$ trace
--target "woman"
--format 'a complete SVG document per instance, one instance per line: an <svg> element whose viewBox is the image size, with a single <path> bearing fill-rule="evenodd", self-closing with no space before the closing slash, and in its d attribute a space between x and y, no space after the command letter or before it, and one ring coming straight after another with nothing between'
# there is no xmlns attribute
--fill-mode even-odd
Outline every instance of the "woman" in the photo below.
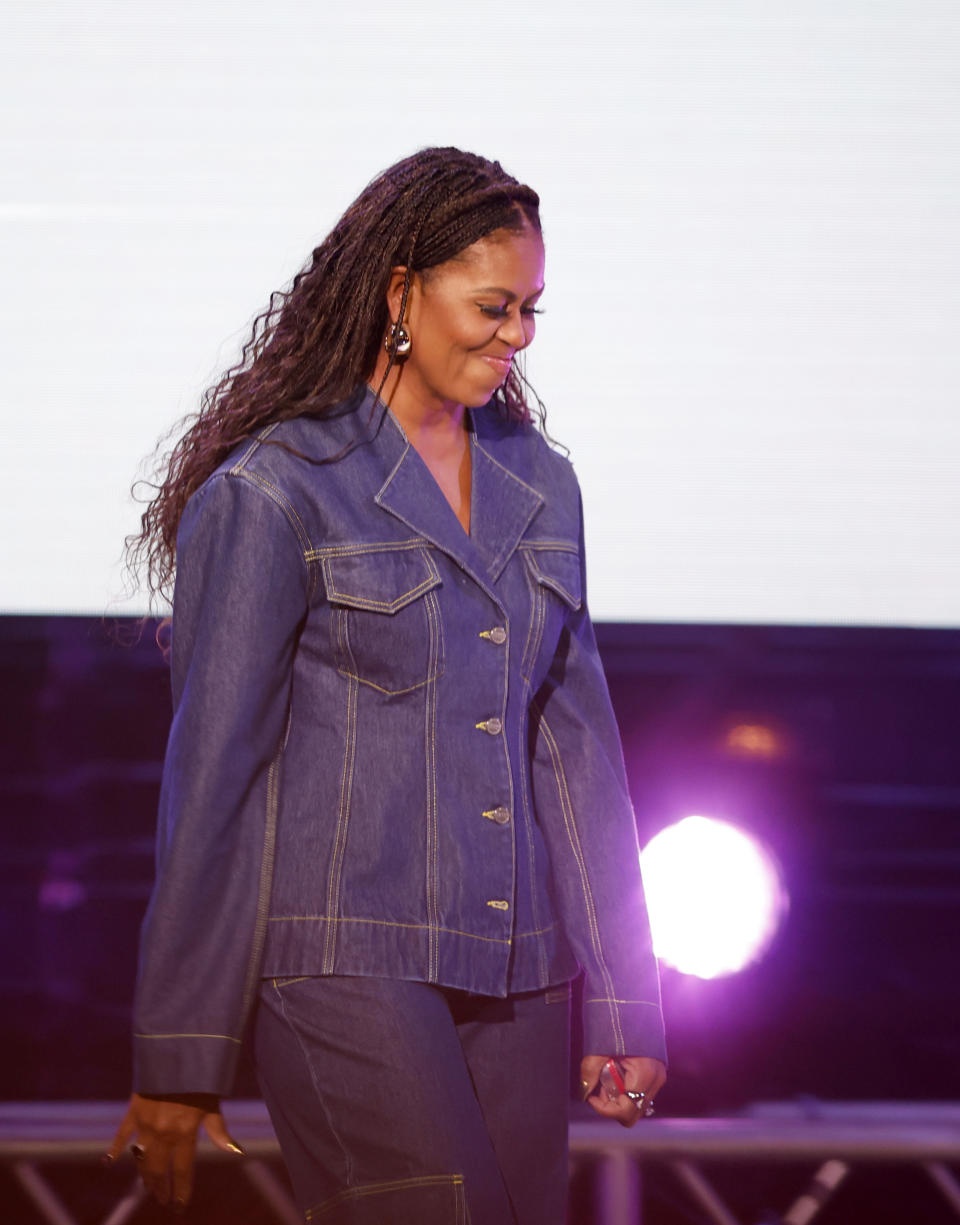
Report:
<svg viewBox="0 0 960 1225"><path fill-rule="evenodd" d="M256 326L241 362L218 383L173 453L133 551L149 560L152 587L166 590L176 567L172 655L174 716L162 782L157 881L144 926L135 1016L135 1091L110 1155L135 1136L144 1181L162 1202L186 1203L198 1126L224 1149L233 1146L219 1111L248 1024L259 1077L300 1204L311 1221L557 1225L565 1208L569 980L585 968L583 1090L596 1111L630 1125L664 1083L659 997L619 741L585 603L582 517L574 472L533 426L516 357L532 342L545 264L536 194L487 159L439 147L402 160L370 184ZM600 1090L601 1068L616 1055L633 1098Z"/></svg>

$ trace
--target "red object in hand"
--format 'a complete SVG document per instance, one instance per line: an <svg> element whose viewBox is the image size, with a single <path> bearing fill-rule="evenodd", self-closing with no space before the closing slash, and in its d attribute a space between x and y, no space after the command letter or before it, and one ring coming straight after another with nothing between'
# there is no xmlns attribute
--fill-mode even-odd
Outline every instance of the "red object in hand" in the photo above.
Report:
<svg viewBox="0 0 960 1225"><path fill-rule="evenodd" d="M609 1101L617 1101L621 1094L627 1096L634 1104L644 1117L648 1117L654 1113L653 1103L647 1101L647 1096L645 1092L627 1089L625 1084L624 1070L617 1060L611 1058L604 1064L600 1074L600 1083Z"/></svg>

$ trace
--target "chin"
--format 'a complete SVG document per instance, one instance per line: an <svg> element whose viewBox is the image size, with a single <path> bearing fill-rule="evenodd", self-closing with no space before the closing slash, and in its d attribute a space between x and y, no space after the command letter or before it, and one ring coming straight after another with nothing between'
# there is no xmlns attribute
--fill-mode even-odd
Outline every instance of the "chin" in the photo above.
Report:
<svg viewBox="0 0 960 1225"><path fill-rule="evenodd" d="M472 409L478 409L487 405L494 397L498 388L480 393L462 401L465 407Z"/></svg>
<svg viewBox="0 0 960 1225"><path fill-rule="evenodd" d="M503 378L486 380L481 384L477 384L469 397L462 401L467 407L478 408L486 405L505 384L507 380L506 374Z"/></svg>

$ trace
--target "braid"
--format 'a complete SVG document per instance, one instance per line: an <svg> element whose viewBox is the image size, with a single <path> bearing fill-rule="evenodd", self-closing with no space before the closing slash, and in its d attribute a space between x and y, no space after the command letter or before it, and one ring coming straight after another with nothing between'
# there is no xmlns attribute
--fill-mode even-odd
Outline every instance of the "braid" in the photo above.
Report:
<svg viewBox="0 0 960 1225"><path fill-rule="evenodd" d="M128 571L134 576L143 566L149 594L171 597L177 528L187 500L239 442L253 436L266 425L303 415L322 416L353 393L374 367L389 321L385 297L392 267L406 266L400 318L404 316L413 273L435 268L496 229L540 229L538 194L506 173L499 163L450 147L425 148L389 168L366 186L286 288L272 293L265 310L256 317L240 357L202 397L200 407L172 431L180 437L158 460L160 478L141 518L140 532L127 540ZM529 393L536 402L538 418L543 422L543 407L520 373L514 369L493 398L505 416L530 422ZM385 380L396 359L396 345L390 344Z"/></svg>

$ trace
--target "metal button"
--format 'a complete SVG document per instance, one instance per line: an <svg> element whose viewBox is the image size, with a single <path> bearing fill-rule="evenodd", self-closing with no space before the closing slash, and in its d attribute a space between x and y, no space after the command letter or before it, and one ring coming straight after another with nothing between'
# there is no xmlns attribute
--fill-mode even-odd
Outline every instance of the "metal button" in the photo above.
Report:
<svg viewBox="0 0 960 1225"><path fill-rule="evenodd" d="M489 637L491 641L497 645L502 645L507 640L507 633L504 627L500 626L496 626L489 631Z"/></svg>
<svg viewBox="0 0 960 1225"><path fill-rule="evenodd" d="M499 825L504 825L510 822L510 812L504 805L499 805L494 808L483 812L483 816Z"/></svg>
<svg viewBox="0 0 960 1225"><path fill-rule="evenodd" d="M486 720L481 722L476 725L477 728L486 731L489 735L494 736L499 735L502 730L503 725L500 717L491 717Z"/></svg>

